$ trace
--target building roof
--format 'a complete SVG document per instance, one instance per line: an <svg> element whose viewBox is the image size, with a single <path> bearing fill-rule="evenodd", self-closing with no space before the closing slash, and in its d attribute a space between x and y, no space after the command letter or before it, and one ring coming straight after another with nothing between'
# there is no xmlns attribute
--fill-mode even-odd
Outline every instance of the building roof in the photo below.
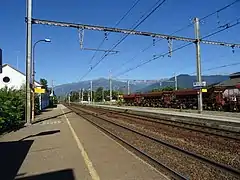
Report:
<svg viewBox="0 0 240 180"><path fill-rule="evenodd" d="M17 72L25 76L27 76L25 74L12 66L8 64L3 64L2 68L6 67L7 66L8 66ZM37 81L34 82L37 83L41 85L41 83Z"/></svg>
<svg viewBox="0 0 240 180"><path fill-rule="evenodd" d="M237 87L238 86L239 88L240 82L240 77L236 77L238 78L233 78L222 82L216 85L216 86L227 87Z"/></svg>
<svg viewBox="0 0 240 180"><path fill-rule="evenodd" d="M235 72L237 73L230 74L230 79L236 78L240 78L240 72Z"/></svg>

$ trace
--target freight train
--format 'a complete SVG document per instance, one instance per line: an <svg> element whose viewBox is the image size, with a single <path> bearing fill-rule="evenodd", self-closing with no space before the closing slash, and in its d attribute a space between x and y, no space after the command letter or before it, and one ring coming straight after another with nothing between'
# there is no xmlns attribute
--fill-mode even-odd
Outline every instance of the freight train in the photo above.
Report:
<svg viewBox="0 0 240 180"><path fill-rule="evenodd" d="M165 91L145 93L139 93L127 95L123 95L124 104L128 106L134 106L153 107L170 108L193 109L197 109L198 105L198 96L199 90L189 89L182 89L184 90L169 91ZM206 92L203 92L203 109L206 110L231 111L240 112L240 88L239 86L229 89L225 87L215 87L213 86L206 89Z"/></svg>

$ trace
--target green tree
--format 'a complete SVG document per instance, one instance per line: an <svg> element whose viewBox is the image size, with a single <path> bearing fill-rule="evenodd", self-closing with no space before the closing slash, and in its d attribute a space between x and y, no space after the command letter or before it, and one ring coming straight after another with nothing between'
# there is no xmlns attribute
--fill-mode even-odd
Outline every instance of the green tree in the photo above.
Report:
<svg viewBox="0 0 240 180"><path fill-rule="evenodd" d="M47 92L49 92L48 87L48 81L45 79L41 78L40 81L40 83L46 91Z"/></svg>
<svg viewBox="0 0 240 180"><path fill-rule="evenodd" d="M5 87L5 88L0 89L0 132L5 132L3 131L11 130L18 127L24 123L23 120L25 119L24 114L25 110L24 108L25 100L24 91L22 90L16 90Z"/></svg>
<svg viewBox="0 0 240 180"><path fill-rule="evenodd" d="M101 102L103 98L103 87L99 87L96 91L95 93L95 97L94 98L96 102Z"/></svg>

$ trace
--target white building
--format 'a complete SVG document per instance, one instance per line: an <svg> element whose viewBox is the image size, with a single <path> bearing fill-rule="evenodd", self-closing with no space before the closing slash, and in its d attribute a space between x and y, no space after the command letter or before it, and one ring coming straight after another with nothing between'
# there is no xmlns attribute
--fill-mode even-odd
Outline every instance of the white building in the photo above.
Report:
<svg viewBox="0 0 240 180"><path fill-rule="evenodd" d="M26 78L25 74L18 70L8 64L4 64L2 68L2 73L0 75L0 89L5 87L6 85L9 88L20 89L24 84L25 86ZM35 87L37 87L41 86L41 84L35 81Z"/></svg>
<svg viewBox="0 0 240 180"><path fill-rule="evenodd" d="M9 88L19 89L24 86L26 81L26 77L25 74L18 70L8 64L4 64L2 68L2 73L0 73L0 89L6 87L6 86ZM43 109L47 107L48 107L49 103L49 93L47 93L39 95L40 108ZM41 87L41 85L40 83L35 81L35 83L34 81L35 87Z"/></svg>

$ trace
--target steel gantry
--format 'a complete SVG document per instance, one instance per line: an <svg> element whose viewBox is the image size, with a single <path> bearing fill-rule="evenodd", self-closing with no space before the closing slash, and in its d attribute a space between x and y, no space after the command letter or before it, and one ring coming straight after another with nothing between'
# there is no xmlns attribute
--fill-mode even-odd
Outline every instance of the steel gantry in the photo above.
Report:
<svg viewBox="0 0 240 180"><path fill-rule="evenodd" d="M67 27L85 30L103 31L106 32L113 32L126 34L143 36L147 36L155 38L162 38L162 39L182 41L191 42L195 43L197 39L184 37L179 36L175 36L157 33L140 31L133 30L127 29L116 28L101 26L92 25L84 24L80 24L64 22L54 21L45 20L37 19L32 19L32 24L38 24L54 26ZM231 47L240 48L240 44L230 43L217 41L201 40L200 38L200 42L206 44L217 45Z"/></svg>
<svg viewBox="0 0 240 180"><path fill-rule="evenodd" d="M172 40L180 41L184 41L196 44L197 69L197 81L201 80L201 72L200 47L200 43L208 44L213 45L224 46L234 48L240 48L240 44L224 42L201 39L199 33L199 21L197 17L194 21L195 27L195 39L186 37L176 36L151 32L139 31L128 29L115 28L102 26L83 24L56 21L36 19L32 18L32 0L27 0L27 16L25 20L27 25L27 32L26 47L27 51L26 56L26 111L26 120L27 124L31 124L30 117L31 119L31 104L30 100L31 94L30 86L31 70L31 66L32 48L31 50L32 42L32 24L37 24L55 26L65 27L72 28L76 28L80 32L79 36L80 42L80 47L84 49L83 46L83 30L103 31L105 32L111 32L127 34L131 35L148 36L154 38L152 39L159 38L168 40L169 50L169 55L172 55ZM202 108L202 100L203 99L199 98L199 111L201 114ZM114 48L106 52L118 52L113 50Z"/></svg>

